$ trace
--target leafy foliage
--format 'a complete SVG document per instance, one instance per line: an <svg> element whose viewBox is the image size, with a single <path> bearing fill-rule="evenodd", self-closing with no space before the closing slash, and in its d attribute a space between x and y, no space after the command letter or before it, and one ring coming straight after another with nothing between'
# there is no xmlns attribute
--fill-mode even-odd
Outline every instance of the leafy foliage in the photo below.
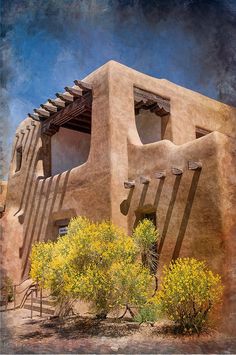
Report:
<svg viewBox="0 0 236 355"><path fill-rule="evenodd" d="M148 269L139 262L137 257L140 252L140 245L139 240L142 240L143 245L149 245L149 241L145 243L145 236L154 242L154 232L150 225L148 227L152 236L149 235L147 229L143 228L146 234L142 238L141 225L139 233L134 238L126 235L121 229L115 226L110 222L94 223L83 217L78 217L71 220L68 229L67 235L58 238L56 242L39 243L34 245L31 254L31 277L40 282L42 287L49 288L61 303L65 299L68 303L68 299L80 299L91 302L93 308L97 314L103 317L110 311L128 304L139 306L145 303L149 295L152 282L152 277Z"/></svg>
<svg viewBox="0 0 236 355"><path fill-rule="evenodd" d="M169 267L164 267L164 275L161 286L161 290L157 294L155 300L160 307L163 313L165 314L178 325L183 332L200 332L207 321L209 315L215 307L217 303L221 300L223 288L221 283L221 279L219 275L214 275L212 271L208 270L205 263L192 258L180 258L170 264Z"/></svg>
<svg viewBox="0 0 236 355"><path fill-rule="evenodd" d="M159 238L159 234L157 229L155 227L151 220L147 219L142 219L144 220L140 221L133 233L133 237L137 244L140 250L142 258L143 265L149 268L150 271L155 274L157 270L157 243Z"/></svg>

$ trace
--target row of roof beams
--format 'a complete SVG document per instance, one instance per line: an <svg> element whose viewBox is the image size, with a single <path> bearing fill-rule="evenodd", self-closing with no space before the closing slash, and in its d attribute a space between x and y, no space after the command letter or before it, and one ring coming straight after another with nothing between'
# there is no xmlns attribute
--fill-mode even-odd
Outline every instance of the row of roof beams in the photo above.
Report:
<svg viewBox="0 0 236 355"><path fill-rule="evenodd" d="M202 168L202 163L199 161L188 161L188 170L196 171L197 170L201 170ZM127 189L134 188L135 186L135 180L129 180L124 182L124 187ZM183 170L179 168L175 167L172 167L171 169L171 173L174 175L181 175L183 174ZM165 179L166 175L166 171L160 171L155 173L155 178L158 179ZM140 179L140 183L143 184L149 184L151 179L145 176L141 176Z"/></svg>
<svg viewBox="0 0 236 355"><path fill-rule="evenodd" d="M34 113L29 113L28 116L34 120L39 121L43 121L59 111L64 108L69 104L73 102L78 98L83 96L84 94L92 91L92 86L89 84L79 80L74 80L75 86L71 87L65 86L65 93L56 93L56 99L48 99L46 103L40 105L40 108L34 109ZM162 116L168 115L170 112L170 101L161 97L160 96L143 90L135 87L134 89L135 109L137 115L140 109L149 109L159 115Z"/></svg>
<svg viewBox="0 0 236 355"><path fill-rule="evenodd" d="M43 121L48 118L52 115L58 112L62 109L66 107L66 105L71 103L76 99L83 96L84 94L92 91L92 86L89 84L79 80L74 80L75 86L71 87L65 87L66 92L62 93L56 93L56 99L48 99L46 103L39 105L42 107L35 109L34 108L34 113L28 113L28 116L34 120L39 121Z"/></svg>

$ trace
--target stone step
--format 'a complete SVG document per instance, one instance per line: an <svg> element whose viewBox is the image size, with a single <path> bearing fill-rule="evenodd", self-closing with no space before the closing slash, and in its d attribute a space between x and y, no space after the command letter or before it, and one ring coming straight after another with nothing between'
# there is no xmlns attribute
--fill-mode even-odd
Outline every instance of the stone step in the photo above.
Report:
<svg viewBox="0 0 236 355"><path fill-rule="evenodd" d="M56 304L56 300L48 299L42 299L42 304L45 305L52 306L53 308ZM34 296L33 300L33 304L34 303L40 304L40 300L39 298L35 298ZM28 298L27 302L31 302L30 298Z"/></svg>

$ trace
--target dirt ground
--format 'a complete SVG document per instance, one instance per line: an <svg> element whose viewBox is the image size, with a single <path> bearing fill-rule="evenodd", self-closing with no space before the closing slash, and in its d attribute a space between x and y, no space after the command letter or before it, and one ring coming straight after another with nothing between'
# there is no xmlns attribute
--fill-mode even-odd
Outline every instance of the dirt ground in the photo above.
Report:
<svg viewBox="0 0 236 355"><path fill-rule="evenodd" d="M53 354L76 353L132 353L173 354L208 353L231 354L236 353L236 340L225 336L214 331L199 336L195 335L191 336L180 336L174 335L167 331L166 324L159 323L153 326L149 325L142 325L132 322L115 322L109 319L102 321L95 320L90 318L72 317L62 320L57 319L39 318L37 315L31 320L29 311L20 309L21 310L1 312L1 343L0 354L27 354L32 353L45 354L49 353Z"/></svg>

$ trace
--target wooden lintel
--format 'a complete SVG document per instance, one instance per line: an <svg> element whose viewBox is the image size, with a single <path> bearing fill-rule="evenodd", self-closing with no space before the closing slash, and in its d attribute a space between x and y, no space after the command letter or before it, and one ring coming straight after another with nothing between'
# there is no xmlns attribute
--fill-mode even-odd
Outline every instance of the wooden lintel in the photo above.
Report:
<svg viewBox="0 0 236 355"><path fill-rule="evenodd" d="M158 95L138 88L134 88L135 109L149 109L157 114L157 115L162 116L168 115L170 112L170 100L162 97ZM143 105L141 106L142 101Z"/></svg>
<svg viewBox="0 0 236 355"><path fill-rule="evenodd" d="M182 175L183 174L183 170L179 168L173 167L171 169L172 174L175 175Z"/></svg>
<svg viewBox="0 0 236 355"><path fill-rule="evenodd" d="M75 126L69 122L68 122L64 124L63 123L62 127L76 131L85 133L90 134L91 134L91 128L88 128L80 126Z"/></svg>
<svg viewBox="0 0 236 355"><path fill-rule="evenodd" d="M82 91L75 89L76 88L68 87L66 85L65 89L67 92L73 96L78 97L82 96Z"/></svg>
<svg viewBox="0 0 236 355"><path fill-rule="evenodd" d="M198 170L202 169L202 163L198 161L189 161L188 164L188 169L191 170Z"/></svg>
<svg viewBox="0 0 236 355"><path fill-rule="evenodd" d="M126 189L130 189L135 187L135 181L133 180L131 181L125 181L124 184L124 188Z"/></svg>
<svg viewBox="0 0 236 355"><path fill-rule="evenodd" d="M66 102L72 102L74 101L74 97L73 96L69 94L68 96L68 94L56 93L56 97L57 97Z"/></svg>
<svg viewBox="0 0 236 355"><path fill-rule="evenodd" d="M45 110L51 113L53 113L57 112L57 107L53 105L41 104L40 106Z"/></svg>
<svg viewBox="0 0 236 355"><path fill-rule="evenodd" d="M46 125L44 125L42 130L43 134L50 136L51 136L58 132L60 127L55 125L51 123L50 123Z"/></svg>
<svg viewBox="0 0 236 355"><path fill-rule="evenodd" d="M28 116L34 120L36 121L40 121L39 115L38 114L34 114L28 113Z"/></svg>
<svg viewBox="0 0 236 355"><path fill-rule="evenodd" d="M156 179L164 179L166 176L166 172L164 171L159 171L161 172L156 172L155 175Z"/></svg>
<svg viewBox="0 0 236 355"><path fill-rule="evenodd" d="M64 101L60 100L56 100L48 99L48 102L55 106L55 107L60 108L64 108L66 106Z"/></svg>
<svg viewBox="0 0 236 355"><path fill-rule="evenodd" d="M80 120L78 117L77 119L73 119L69 121L68 121L65 123L72 124L74 126L84 127L87 128L91 129L91 122Z"/></svg>
<svg viewBox="0 0 236 355"><path fill-rule="evenodd" d="M92 86L89 84L79 80L74 80L75 85L79 87L83 90L87 91L91 91L92 90Z"/></svg>
<svg viewBox="0 0 236 355"><path fill-rule="evenodd" d="M59 126L64 124L72 119L76 118L80 115L89 110L91 110L91 106L92 102L91 103L91 98L86 96L82 96L81 98L74 101L70 104L65 107L65 109L61 110L55 114L51 115L51 117L47 119L46 124L49 121Z"/></svg>
<svg viewBox="0 0 236 355"><path fill-rule="evenodd" d="M43 109L34 109L34 112L38 114L38 115L46 118L50 117L50 113L47 111Z"/></svg>
<svg viewBox="0 0 236 355"><path fill-rule="evenodd" d="M143 184L149 184L150 181L151 180L146 177L142 176L140 178L140 183Z"/></svg>

